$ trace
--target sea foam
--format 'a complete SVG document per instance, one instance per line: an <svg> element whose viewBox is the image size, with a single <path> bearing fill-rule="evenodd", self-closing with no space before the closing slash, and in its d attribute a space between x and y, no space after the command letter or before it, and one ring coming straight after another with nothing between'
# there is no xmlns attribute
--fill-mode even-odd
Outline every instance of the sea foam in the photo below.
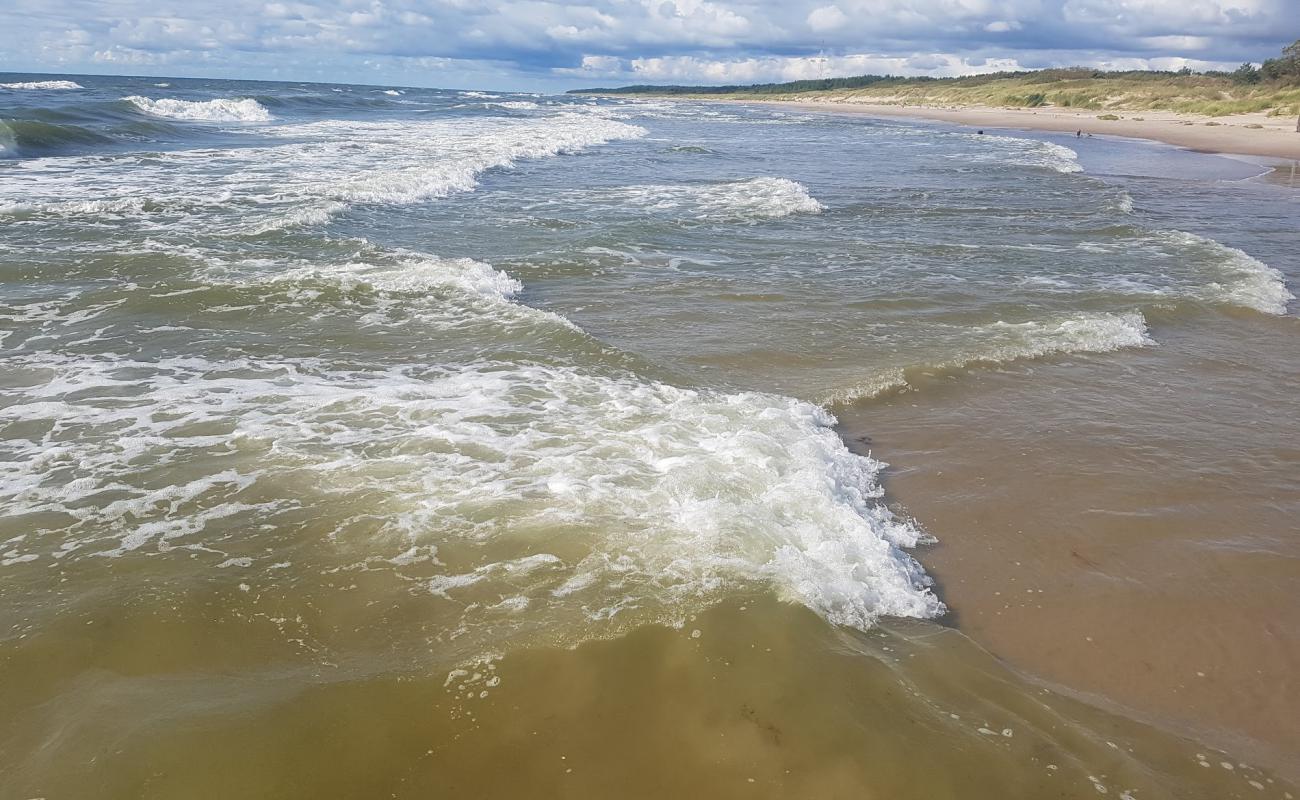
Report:
<svg viewBox="0 0 1300 800"><path fill-rule="evenodd" d="M986 163L998 163L1041 168L1067 174L1082 172L1082 167L1078 161L1078 154L1071 148L1051 142L1011 136L968 134L954 134L979 147L950 157L958 159Z"/></svg>
<svg viewBox="0 0 1300 800"><path fill-rule="evenodd" d="M680 214L690 218L729 220L750 220L773 219L799 214L819 214L825 207L812 196L804 185L786 178L760 177L747 180L697 185L651 185L627 187L611 193L620 201L642 209Z"/></svg>
<svg viewBox="0 0 1300 800"><path fill-rule="evenodd" d="M1199 291L1201 298L1209 302L1230 304L1252 309L1266 314L1285 315L1289 302L1295 299L1280 271L1254 258L1242 250L1224 245L1210 238L1180 231L1162 231L1155 234L1159 239L1209 259L1216 279L1204 285Z"/></svg>
<svg viewBox="0 0 1300 800"><path fill-rule="evenodd" d="M181 356L139 361L117 354L80 355L30 351L13 361L29 377L0 410L0 424L13 425L0 466L0 500L12 514L59 514L65 525L32 536L5 553L8 568L30 568L44 559L210 552L213 568L238 562L224 543L270 529L308 503L326 519L350 517L329 510L363 508L373 533L361 542L337 529L328 540L369 560L378 552L389 570L429 569L430 560L406 558L413 547L438 553L437 574L423 579L424 590L460 608L459 636L490 642L536 630L568 644L652 621L677 623L732 591L765 586L837 623L866 629L881 615L928 617L943 611L921 567L905 551L926 539L921 530L883 505L879 461L849 452L824 408L782 396L681 389L623 372L559 364L483 361L432 366L336 367L315 359ZM477 324L506 324L510 307L538 323L554 316L512 302L520 283L483 262L395 253L393 262L281 268L259 261L260 278L232 267L207 277L275 292L363 320L384 303L425 304L453 318L455 306L470 309ZM186 479L170 484L151 479L138 465L164 463ZM286 496L282 486L310 473L310 488ZM323 282L342 286L349 294L322 300ZM361 289L376 294L377 302L358 302ZM264 309L280 302L262 292Z"/></svg>
<svg viewBox="0 0 1300 800"><path fill-rule="evenodd" d="M50 81L20 82L10 83L0 83L0 88L12 90L69 90L84 89L84 87L76 82L65 80L52 80Z"/></svg>
<svg viewBox="0 0 1300 800"><path fill-rule="evenodd" d="M827 403L847 402L876 396L907 387L915 374L968 368L982 364L1004 364L1021 360L1076 353L1106 353L1128 348L1153 346L1157 342L1150 336L1145 318L1139 311L1111 313L1081 313L1052 319L1017 322L998 321L984 325L929 331L929 335L952 342L953 355L934 361L887 368L845 389L833 392L826 398Z"/></svg>
<svg viewBox="0 0 1300 800"><path fill-rule="evenodd" d="M144 113L165 118L198 121L223 122L267 122L273 118L266 108L252 98L230 99L221 98L205 101L190 101L170 98L156 99L140 96L131 96L123 98Z"/></svg>
<svg viewBox="0 0 1300 800"><path fill-rule="evenodd" d="M955 363L962 365L978 361L1004 362L1024 358L1032 358L1059 353L1103 353L1131 347L1149 346L1155 343L1149 334L1145 319L1141 313L1135 311L1119 313L1083 313L1052 321L1031 321L1020 323L996 322L983 328L983 332L994 334L995 344L983 353L973 354Z"/></svg>
<svg viewBox="0 0 1300 800"><path fill-rule="evenodd" d="M498 102L493 102L485 103L485 105L502 108L510 110L532 110L540 107L537 103L530 101L502 101Z"/></svg>
<svg viewBox="0 0 1300 800"><path fill-rule="evenodd" d="M528 625L569 641L651 619L678 622L728 591L764 585L840 624L868 628L880 615L931 616L942 611L920 566L904 550L924 539L917 527L889 512L880 500L879 462L848 452L823 408L763 393L718 394L540 365L330 371L305 363L177 358L142 364L117 358L47 357L39 364L46 379L0 411L0 420L29 432L12 440L0 498L15 513L58 513L71 521L57 536L32 538L12 553L18 567L63 552L120 556L192 545L214 550L214 565L228 558L219 545L236 530L255 531L295 507L273 487L305 469L311 470L313 505L346 507L364 497L383 534L366 551L392 540L394 558L414 545L450 546L460 540L492 542L491 551L514 553L509 560L453 559L426 586L464 609L461 627L488 637L508 629L523 600L529 611ZM142 484L133 465L161 458L187 474L186 482L159 487ZM220 454L230 445L267 455L239 470ZM104 396L131 397L131 404L98 402Z"/></svg>
<svg viewBox="0 0 1300 800"><path fill-rule="evenodd" d="M247 148L164 152L144 163L132 157L106 162L102 159L45 159L30 165L21 184L6 184L13 194L0 192L0 213L32 212L65 216L146 208L155 213L140 218L153 227L205 225L208 232L262 233L278 229L324 224L356 203L410 204L472 190L485 170L511 167L523 160L556 157L615 140L645 136L645 129L597 114L567 111L528 118L428 119L377 122L334 120L258 127ZM201 181L176 181L177 170L201 169L211 177ZM198 109L182 106L183 113L218 113L217 105Z"/></svg>
<svg viewBox="0 0 1300 800"><path fill-rule="evenodd" d="M411 124L407 123L358 123L329 121L291 128L289 133L323 137L330 152L341 149L336 142L347 141L352 161L372 165L337 168L316 182L313 163L304 164L307 183L285 186L283 192L301 193L303 199L317 202L262 222L257 229L288 227L305 222L318 222L356 203L410 204L475 189L479 176L489 169L510 167L520 160L545 158L571 153L611 141L645 136L645 129L600 116L565 112L522 122L518 120Z"/></svg>

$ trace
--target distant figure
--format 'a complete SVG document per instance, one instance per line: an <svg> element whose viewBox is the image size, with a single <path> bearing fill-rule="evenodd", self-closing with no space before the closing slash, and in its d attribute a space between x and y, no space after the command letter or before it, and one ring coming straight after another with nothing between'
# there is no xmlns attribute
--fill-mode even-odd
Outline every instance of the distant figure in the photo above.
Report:
<svg viewBox="0 0 1300 800"><path fill-rule="evenodd" d="M976 132L980 135L983 135L984 133L983 129L979 130Z"/></svg>
<svg viewBox="0 0 1300 800"><path fill-rule="evenodd" d="M1077 130L1076 133L1076 137L1081 139L1082 135L1082 134L1081 130Z"/></svg>

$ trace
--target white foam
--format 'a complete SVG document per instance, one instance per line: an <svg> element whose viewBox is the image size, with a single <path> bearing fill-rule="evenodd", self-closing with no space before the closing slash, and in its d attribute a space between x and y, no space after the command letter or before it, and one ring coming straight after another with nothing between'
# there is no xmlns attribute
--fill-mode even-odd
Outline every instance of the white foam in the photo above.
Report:
<svg viewBox="0 0 1300 800"><path fill-rule="evenodd" d="M932 329L928 333L940 340L951 342L952 356L937 361L883 369L848 388L831 393L826 399L828 403L847 402L873 397L907 387L909 370L925 371L959 369L981 364L997 364L1061 354L1111 352L1127 348L1152 346L1157 343L1150 336L1144 316L1138 311L1114 313L1082 313L1055 319L1012 323L1001 321L981 326L957 327L952 330Z"/></svg>
<svg viewBox="0 0 1300 800"><path fill-rule="evenodd" d="M69 90L84 89L84 87L72 81L64 80L52 80L50 81L18 82L12 83L0 83L0 88L14 90Z"/></svg>
<svg viewBox="0 0 1300 800"><path fill-rule="evenodd" d="M222 98L205 101L189 101L170 98L156 99L140 96L131 96L123 98L145 113L159 117L197 121L228 122L266 122L272 119L270 111L252 98L227 99Z"/></svg>
<svg viewBox="0 0 1300 800"><path fill-rule="evenodd" d="M786 178L760 177L748 180L700 185L652 185L628 187L614 192L620 201L656 211L681 212L690 217L704 219L773 219L798 214L819 214L825 207L812 196L804 185Z"/></svg>
<svg viewBox="0 0 1300 800"><path fill-rule="evenodd" d="M382 522L381 535L396 540L394 570L412 546L435 546L448 565L427 587L466 608L461 626L482 636L502 636L507 619L574 641L600 631L653 619L681 620L731 589L762 584L840 624L866 628L880 615L929 616L941 610L920 567L904 551L923 536L880 504L879 462L850 453L832 428L834 420L818 406L764 394L715 394L537 364L331 371L305 362L174 358L145 363L117 357L45 356L38 361L44 378L0 410L0 423L27 422L5 446L17 457L3 461L0 499L13 513L66 513L73 521L67 529L36 534L11 556L50 555L54 547L75 541L78 557L166 550L181 544L204 545L274 520L285 502L273 488L280 475L310 473L318 507L343 506L364 495L367 516ZM164 458L186 482L146 488L136 470ZM457 541L478 541L510 556L483 561L454 554ZM231 446L265 454L239 471L217 456ZM352 544L371 552L382 541Z"/></svg>
<svg viewBox="0 0 1300 800"><path fill-rule="evenodd" d="M1199 293L1202 299L1211 302L1235 305L1274 315L1286 315L1288 303L1296 298L1287 286L1283 274L1278 270L1254 258L1242 250L1224 245L1210 238L1180 231L1164 231L1156 233L1157 237L1178 247L1208 256L1217 278L1200 288Z"/></svg>
<svg viewBox="0 0 1300 800"><path fill-rule="evenodd" d="M1067 174L1082 172L1082 167L1078 161L1078 154L1069 147L1050 142L1011 136L967 134L953 134L978 146L975 150L967 151L950 157L985 163L1008 163L1025 166L1044 168Z"/></svg>
<svg viewBox="0 0 1300 800"><path fill-rule="evenodd" d="M536 109L540 107L537 103L529 101L503 101L499 102L493 102L487 103L484 105L514 110L527 110Z"/></svg>
<svg viewBox="0 0 1300 800"><path fill-rule="evenodd" d="M384 90L383 94L391 96L402 96L403 92L396 90L390 89L388 90Z"/></svg>
<svg viewBox="0 0 1300 800"><path fill-rule="evenodd" d="M983 328L984 332L993 334L995 344L987 350L950 363L956 367L979 361L1005 362L1023 358L1034 358L1056 353L1104 353L1126 348L1155 345L1148 332L1145 319L1141 313L1135 311L1123 313L1084 313L1058 320L1044 322L1034 321L1019 323L997 322Z"/></svg>
<svg viewBox="0 0 1300 800"><path fill-rule="evenodd" d="M521 123L515 120L413 124L407 123L346 123L324 122L292 129L304 134L330 134L331 144L335 137L351 136L376 163L377 169L342 171L336 169L324 185L309 187L308 194L324 195L329 202L406 204L435 199L476 188L479 175L488 170L513 166L518 160L554 157L618 139L642 137L646 132L641 128L601 117L566 112Z"/></svg>
<svg viewBox="0 0 1300 800"><path fill-rule="evenodd" d="M304 124L263 126L247 133L258 145L240 148L184 150L161 153L143 162L133 155L113 159L70 157L31 160L0 186L0 214L32 210L69 216L134 212L140 223L164 230L192 230L201 225L207 233L252 232L324 223L356 203L416 203L474 189L483 171L512 167L521 160L556 157L615 140L644 136L645 129L593 113L565 111L527 118L438 118L381 122L330 120Z"/></svg>
<svg viewBox="0 0 1300 800"><path fill-rule="evenodd" d="M381 292L397 294L423 294L439 288L450 288L481 298L496 301L510 300L522 288L522 284L504 272L496 270L487 264L469 259L439 259L428 257L411 257L389 267L360 263L329 265L317 264L278 270L265 274L261 281L272 283L296 283L313 280L333 282L345 288L364 285Z"/></svg>
<svg viewBox="0 0 1300 800"><path fill-rule="evenodd" d="M480 173L492 168L512 166L516 160L540 158L575 152L590 146L621 138L635 138L645 134L644 129L614 121L566 113L539 120L533 124L483 124L445 129L445 140L436 142L439 151L454 150L458 157L432 161L404 159L397 167L356 176L335 185L329 192L333 197L350 202L412 203L472 189ZM382 138L415 146L417 155L429 152L429 143L419 146L416 140L431 133L419 126L381 123L363 128L362 132L380 134ZM356 125L344 125L347 129L356 130Z"/></svg>
<svg viewBox="0 0 1300 800"><path fill-rule="evenodd" d="M1062 173L1073 173L1082 172L1084 168L1078 163L1078 153L1069 147L1049 142L1037 142L1040 146L1038 163Z"/></svg>

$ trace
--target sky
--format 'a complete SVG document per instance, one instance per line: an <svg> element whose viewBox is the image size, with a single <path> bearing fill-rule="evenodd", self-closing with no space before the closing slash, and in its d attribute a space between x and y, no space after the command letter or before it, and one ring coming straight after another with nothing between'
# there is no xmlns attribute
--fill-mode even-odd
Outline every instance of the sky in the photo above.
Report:
<svg viewBox="0 0 1300 800"><path fill-rule="evenodd" d="M1227 69L1277 55L1284 45L1300 38L1300 0L591 0L575 3L521 0L0 0L0 71L238 78L538 91L635 83L747 83L867 74L950 76L992 71L1078 65L1106 68Z"/></svg>

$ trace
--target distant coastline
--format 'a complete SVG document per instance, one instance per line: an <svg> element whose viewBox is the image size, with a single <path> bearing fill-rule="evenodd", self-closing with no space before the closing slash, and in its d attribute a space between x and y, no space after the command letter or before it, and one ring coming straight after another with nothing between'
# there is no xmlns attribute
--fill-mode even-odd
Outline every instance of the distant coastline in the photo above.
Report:
<svg viewBox="0 0 1300 800"><path fill-rule="evenodd" d="M1260 113L1238 114L1226 117L1158 111L1121 113L1057 108L1018 109L981 106L946 106L874 103L833 97L803 97L784 99L760 99L748 97L672 96L619 93L618 97L781 107L805 111L860 114L877 117L935 120L979 128L995 128L1072 133L1088 136L1110 136L1155 141L1200 152L1240 155L1273 159L1300 160L1300 135L1293 120Z"/></svg>
<svg viewBox="0 0 1300 800"><path fill-rule="evenodd" d="M792 107L800 110L856 113L879 117L928 119L984 128L1003 128L1115 136L1156 141L1197 151L1293 160L1300 160L1300 133L1295 132L1293 120L1258 113L1234 115L1228 118L1157 111L1119 114L1059 108L1019 109L984 107L948 107L867 103L835 99L815 100L732 100L710 97L708 101Z"/></svg>
<svg viewBox="0 0 1300 800"><path fill-rule="evenodd" d="M1147 139L1200 151L1300 160L1300 42L1286 47L1279 58L1265 60L1259 68L1246 63L1234 72L1105 71L1077 68L984 74L955 78L906 77L871 75L746 86L638 86L581 90L572 93L606 96L776 104L811 110L856 112L875 116L922 118L978 127L1010 128Z"/></svg>

